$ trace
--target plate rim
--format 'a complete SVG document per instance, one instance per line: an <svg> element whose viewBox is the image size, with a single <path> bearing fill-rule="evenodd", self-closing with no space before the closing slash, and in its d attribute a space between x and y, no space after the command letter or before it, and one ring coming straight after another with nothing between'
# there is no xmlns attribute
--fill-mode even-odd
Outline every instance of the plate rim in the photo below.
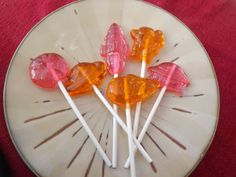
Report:
<svg viewBox="0 0 236 177"><path fill-rule="evenodd" d="M35 24L26 34L18 45L14 52L12 56L6 72L3 90L3 106L4 118L9 135L14 146L17 152L23 161L26 165L36 176L40 177L40 175L25 158L21 151L20 150L12 134L9 122L7 117L6 94L7 91L6 88L8 80L8 76L14 59L17 53L24 42L34 29L50 16L68 6L85 1L87 0L77 0L64 5L56 9L48 14ZM187 177L196 169L203 159L208 151L215 137L218 125L220 113L220 95L219 84L214 66L210 57L201 41L199 39L191 29L183 22L177 17L173 14L159 6L147 1L143 0L135 0L137 1L141 1L147 5L149 5L159 9L160 10L166 13L175 19L180 23L190 32L200 45L204 52L207 57L211 67L215 81L216 86L217 98L217 107L216 120L214 130L210 139L210 140L203 151L201 153L197 161L189 171L182 177Z"/></svg>

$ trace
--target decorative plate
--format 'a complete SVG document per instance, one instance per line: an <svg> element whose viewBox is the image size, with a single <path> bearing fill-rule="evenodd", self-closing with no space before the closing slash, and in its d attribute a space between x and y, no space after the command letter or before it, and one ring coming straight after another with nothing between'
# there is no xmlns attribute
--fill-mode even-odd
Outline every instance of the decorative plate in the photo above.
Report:
<svg viewBox="0 0 236 177"><path fill-rule="evenodd" d="M123 29L130 44L131 40L129 33L130 29L148 26L164 31L166 44L151 65L168 61L174 62L183 68L191 82L190 86L184 90L184 95L180 97L172 93L166 93L147 133L142 143L144 147L153 159L157 171L156 173L138 152L136 158L137 176L160 177L179 177L188 176L205 154L213 138L217 124L219 109L219 95L217 81L212 64L205 50L194 34L182 23L175 17L162 9L142 1L130 0L99 0L87 0L70 4L50 14L33 28L24 39L16 51L9 68L6 78L4 96L5 117L11 137L21 157L33 172L39 176L62 177L127 177L131 174L123 166L128 154L127 135L119 128L118 149L118 169L113 169L106 166L59 90L44 90L34 85L30 80L28 68L30 63L30 59L46 52L54 52L64 56L71 67L78 62L102 60L99 54L99 50L109 26L114 22L120 24ZM74 100L109 157L111 160L112 144L112 117L94 93L74 98ZM151 108L158 94L158 93L142 105L140 128L141 127ZM141 64L136 62L128 61L123 74L131 73L139 75ZM104 91L111 76L108 76L100 90ZM120 110L119 114L124 117L124 111ZM134 115L134 107L131 114Z"/></svg>

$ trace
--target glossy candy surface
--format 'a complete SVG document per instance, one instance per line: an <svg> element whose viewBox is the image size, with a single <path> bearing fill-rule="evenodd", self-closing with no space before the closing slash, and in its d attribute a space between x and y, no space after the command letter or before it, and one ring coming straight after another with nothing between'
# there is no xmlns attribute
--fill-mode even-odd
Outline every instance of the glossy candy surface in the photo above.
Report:
<svg viewBox="0 0 236 177"><path fill-rule="evenodd" d="M123 107L127 106L126 105L127 102L128 104L133 105L140 101L143 101L152 95L157 91L160 86L161 85L157 82L150 79L141 78L137 76L129 74L129 75L122 77L117 78L113 78L109 83L106 90L106 93L108 97L113 103Z"/></svg>
<svg viewBox="0 0 236 177"><path fill-rule="evenodd" d="M107 65L107 68L110 74L114 75L115 74L120 74L122 71L125 64L125 60L127 59L129 51L129 47L122 30L118 24L114 23L110 26L110 27L108 31L104 40L104 45L101 46L101 50L100 53L103 58L105 58L105 61Z"/></svg>
<svg viewBox="0 0 236 177"><path fill-rule="evenodd" d="M86 62L80 63L76 65L71 69L68 80L65 84L65 86L70 95L73 96L89 92L92 90L92 85L94 85L99 86L102 82L106 74L106 66L104 62L101 62L97 61L99 62L88 63Z"/></svg>
<svg viewBox="0 0 236 177"><path fill-rule="evenodd" d="M175 92L179 94L180 95L182 95L182 90L190 84L190 82L188 78L182 69L177 65L173 63L167 62L157 65L148 68L148 78L155 80L160 82L162 86L166 85L167 86L167 90ZM170 73L173 68L175 68L173 72L171 77L169 79L168 84L167 82L168 76L169 78Z"/></svg>
<svg viewBox="0 0 236 177"><path fill-rule="evenodd" d="M32 61L29 67L30 76L32 81L39 86L45 88L55 88L59 80L63 80L66 79L67 76L69 71L69 68L66 62L63 57L57 54L53 53L46 53L39 56L34 59L32 59Z"/></svg>
<svg viewBox="0 0 236 177"><path fill-rule="evenodd" d="M140 61L144 60L147 62L145 63L150 63L153 58L158 54L160 49L164 47L164 35L162 31L158 30L154 31L152 28L146 27L142 27L138 29L133 29L130 33L131 37L133 41L132 47L129 58L134 59Z"/></svg>

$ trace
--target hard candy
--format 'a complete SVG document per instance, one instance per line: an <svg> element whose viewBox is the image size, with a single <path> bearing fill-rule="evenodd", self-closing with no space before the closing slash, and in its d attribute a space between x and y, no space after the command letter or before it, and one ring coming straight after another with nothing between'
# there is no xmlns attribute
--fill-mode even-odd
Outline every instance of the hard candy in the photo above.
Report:
<svg viewBox="0 0 236 177"><path fill-rule="evenodd" d="M101 46L101 50L100 53L103 58L105 58L105 61L107 65L107 68L110 74L114 75L115 74L120 74L122 71L125 64L125 60L127 59L129 52L129 47L122 30L118 24L114 23L110 26L110 27L108 31L104 40L104 45Z"/></svg>
<svg viewBox="0 0 236 177"><path fill-rule="evenodd" d="M66 62L63 57L55 53L45 53L33 59L29 67L29 71L31 79L34 83L41 87L46 88L52 88L56 87L58 81L66 79L67 76L69 72L69 68Z"/></svg>
<svg viewBox="0 0 236 177"><path fill-rule="evenodd" d="M177 65L173 63L167 62L166 62L158 65L149 67L148 70L148 78L155 80L160 82L161 86L167 85L167 90L175 92L180 95L182 95L183 89L189 85L190 83L190 82L187 76L181 68ZM171 73L171 77L170 75Z"/></svg>
<svg viewBox="0 0 236 177"><path fill-rule="evenodd" d="M143 60L147 62L145 63L150 63L153 58L158 54L160 49L164 47L164 35L162 31L158 30L154 31L152 28L146 27L140 27L142 28L132 30L130 33L131 37L133 41L132 48L130 54L130 58L136 60L141 61Z"/></svg>
<svg viewBox="0 0 236 177"><path fill-rule="evenodd" d="M125 107L128 102L129 105L133 105L138 102L143 101L152 95L157 91L160 86L161 85L157 82L149 79L141 78L137 76L129 74L129 75L122 77L117 78L113 78L109 83L106 90L106 93L111 102L120 106Z"/></svg>
<svg viewBox="0 0 236 177"><path fill-rule="evenodd" d="M73 96L89 92L92 90L92 85L100 86L103 80L106 75L106 66L104 62L101 62L97 61L99 62L89 63L85 62L75 65L71 70L69 75L68 80L65 84L65 86L68 92L71 96Z"/></svg>

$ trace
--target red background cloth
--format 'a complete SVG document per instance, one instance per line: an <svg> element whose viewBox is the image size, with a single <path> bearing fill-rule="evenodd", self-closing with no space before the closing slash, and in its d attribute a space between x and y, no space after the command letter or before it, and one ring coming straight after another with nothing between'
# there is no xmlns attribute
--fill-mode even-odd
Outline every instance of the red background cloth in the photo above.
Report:
<svg viewBox="0 0 236 177"><path fill-rule="evenodd" d="M226 177L235 176L236 158L236 138L235 134L236 122L236 63L236 1L234 0L174 0L147 0L165 9L175 15L187 25L198 37L205 47L211 58L215 68L219 83L221 99L220 102L221 106L219 122L215 138L209 150L203 160L197 168L191 175L191 177ZM12 0L0 0L1 13L0 16L0 90L3 91L4 79L9 63L13 54L20 42L29 30L41 19L49 13L58 8L72 1L72 0ZM3 109L3 105L1 100L0 111L0 150L4 153L11 172L14 177L30 177L34 176L21 159L17 153L9 137L4 119ZM2 101L2 93L0 98Z"/></svg>

